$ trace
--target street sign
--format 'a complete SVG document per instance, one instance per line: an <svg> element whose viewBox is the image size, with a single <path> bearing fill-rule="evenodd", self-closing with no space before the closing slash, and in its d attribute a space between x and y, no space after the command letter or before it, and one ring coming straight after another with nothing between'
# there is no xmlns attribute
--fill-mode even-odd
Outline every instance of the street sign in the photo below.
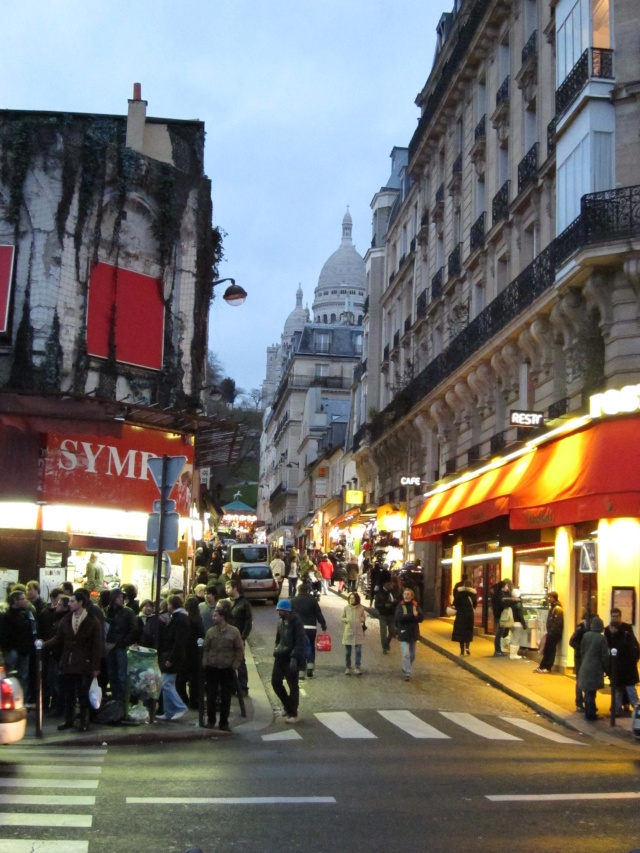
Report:
<svg viewBox="0 0 640 853"><path fill-rule="evenodd" d="M174 512L165 513L164 518L163 541L161 546L159 542L160 528L160 512L155 512L148 515L146 549L151 552L176 551L178 546L179 526L179 514Z"/></svg>
<svg viewBox="0 0 640 853"><path fill-rule="evenodd" d="M164 509L166 513L171 513L175 512L176 508L176 500L171 500L165 499L164 504ZM158 514L161 510L162 500L154 500L153 505L153 512Z"/></svg>
<svg viewBox="0 0 640 853"><path fill-rule="evenodd" d="M166 459L166 467L165 484L167 491L167 495L170 493L178 478L183 467L187 460L187 456L168 456ZM156 485L159 491L161 491L162 485L162 475L163 457L154 457L147 460L147 466Z"/></svg>

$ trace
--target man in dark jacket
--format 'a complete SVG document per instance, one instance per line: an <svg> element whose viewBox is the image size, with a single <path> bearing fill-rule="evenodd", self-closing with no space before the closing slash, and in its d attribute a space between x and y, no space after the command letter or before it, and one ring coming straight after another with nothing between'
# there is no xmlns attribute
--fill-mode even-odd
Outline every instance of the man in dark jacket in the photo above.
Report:
<svg viewBox="0 0 640 853"><path fill-rule="evenodd" d="M138 625L135 613L129 608L124 605L124 595L121 589L115 589L111 591L110 604L106 612L106 620L108 627L105 640L107 653L106 657L108 674L112 697L120 701L124 701L128 675L127 648L138 640Z"/></svg>
<svg viewBox="0 0 640 853"><path fill-rule="evenodd" d="M33 610L30 606L23 587L22 589L14 589L9 596L9 607L2 617L0 633L0 645L4 654L5 666L8 672L15 670L23 691L25 702L27 701L29 686L29 664L30 656L34 649L34 642L36 638L37 628Z"/></svg>
<svg viewBox="0 0 640 853"><path fill-rule="evenodd" d="M557 592L548 592L548 598L549 608L546 625L546 636L542 659L539 667L534 670L534 672L547 674L551 673L555 660L557 646L562 637L564 624L564 616Z"/></svg>
<svg viewBox="0 0 640 853"><path fill-rule="evenodd" d="M510 596L511 582L509 579L503 579L493 586L491 597L491 603L495 629L494 646L494 656L504 656L505 654L501 648L502 640L505 635L505 631L500 624L500 618L502 611L502 601L505 596Z"/></svg>
<svg viewBox="0 0 640 853"><path fill-rule="evenodd" d="M303 622L297 614L292 612L291 602L287 599L282 599L277 603L278 622L271 683L272 687L282 704L285 716L285 723L294 724L299 722L298 714L299 696L298 673L305 661L305 636ZM285 690L284 683L286 679L289 689L289 693Z"/></svg>
<svg viewBox="0 0 640 853"><path fill-rule="evenodd" d="M102 649L101 623L86 610L90 598L83 589L74 593L69 600L69 608L71 612L60 620L55 636L43 644L43 649L60 654L60 671L65 701L65 720L57 729L64 730L72 728L74 724L76 697L80 706L80 731L87 731L89 711L89 690L93 678L99 675Z"/></svg>
<svg viewBox="0 0 640 853"><path fill-rule="evenodd" d="M318 622L324 632L328 628L319 603L311 593L311 588L307 582L303 582L298 588L296 596L291 601L292 610L299 616L302 621L307 640L306 647L306 675L310 678L314 677L317 626ZM304 679L305 668L303 665L302 670L302 676Z"/></svg>
<svg viewBox="0 0 640 853"><path fill-rule="evenodd" d="M576 628L569 640L569 644L574 651L574 669L576 680L576 710L584 711L584 691L580 689L578 685L579 673L582 657L581 646L584 635L588 632L590 620L585 612L581 621Z"/></svg>
<svg viewBox="0 0 640 853"><path fill-rule="evenodd" d="M405 588L403 592L403 600L396 608L396 622L398 638L401 644L402 654L402 664L405 681L410 681L412 673L412 665L415 658L416 646L420 635L419 624L424 619L424 615L414 598L413 589Z"/></svg>
<svg viewBox="0 0 640 853"><path fill-rule="evenodd" d="M610 624L603 630L610 650L617 649L615 664L616 668L612 676L616 681L615 712L618 717L623 713L623 705L631 704L632 710L638 702L636 685L640 679L638 671L638 661L640 654L639 646L631 625L622 621L622 616L620 608L613 608L610 612Z"/></svg>
<svg viewBox="0 0 640 853"><path fill-rule="evenodd" d="M390 581L375 593L374 602L374 607L377 612L380 625L380 636L383 654L388 654L390 650L390 642L396 635L395 615L398 604L398 600L395 593L395 585Z"/></svg>
<svg viewBox="0 0 640 853"><path fill-rule="evenodd" d="M232 578L226 585L226 591L231 604L231 611L228 620L229 624L237 628L240 632L244 647L252 628L252 610L249 602L242 593L241 581L237 578ZM244 696L248 695L248 673L244 657L237 670L238 684Z"/></svg>
<svg viewBox="0 0 640 853"><path fill-rule="evenodd" d="M176 690L176 675L185 668L186 660L186 651L189 634L189 622L187 613L183 606L182 598L178 595L171 595L167 600L167 608L169 615L169 620L161 634L158 655L159 664L162 674L162 687L163 713L154 717L158 721L176 721L185 715L188 709Z"/></svg>

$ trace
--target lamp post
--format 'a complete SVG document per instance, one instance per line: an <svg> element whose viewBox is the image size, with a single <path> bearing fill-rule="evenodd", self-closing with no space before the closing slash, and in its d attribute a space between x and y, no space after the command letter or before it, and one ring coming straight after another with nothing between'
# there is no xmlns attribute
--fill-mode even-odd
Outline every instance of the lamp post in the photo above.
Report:
<svg viewBox="0 0 640 853"><path fill-rule="evenodd" d="M242 286L238 285L234 278L223 278L212 283L212 288L214 288L218 285L225 282L231 282L230 286L224 291L223 298L230 306L240 306L246 301L247 293Z"/></svg>

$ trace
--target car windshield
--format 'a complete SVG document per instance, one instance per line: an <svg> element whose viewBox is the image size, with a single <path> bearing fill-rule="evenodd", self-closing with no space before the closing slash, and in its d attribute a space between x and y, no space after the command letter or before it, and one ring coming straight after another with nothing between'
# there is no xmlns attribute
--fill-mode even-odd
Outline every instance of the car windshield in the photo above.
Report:
<svg viewBox="0 0 640 853"><path fill-rule="evenodd" d="M239 573L240 578L246 580L257 580L270 579L272 576L270 568L266 566L255 567L242 567Z"/></svg>
<svg viewBox="0 0 640 853"><path fill-rule="evenodd" d="M231 560L236 563L266 563L268 560L267 548L262 546L250 546L233 546Z"/></svg>

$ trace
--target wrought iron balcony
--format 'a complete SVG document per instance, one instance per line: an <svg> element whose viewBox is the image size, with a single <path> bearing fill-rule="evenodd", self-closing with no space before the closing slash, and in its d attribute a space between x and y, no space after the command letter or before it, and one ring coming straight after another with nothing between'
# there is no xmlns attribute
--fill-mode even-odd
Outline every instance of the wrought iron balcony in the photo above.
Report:
<svg viewBox="0 0 640 853"><path fill-rule="evenodd" d="M474 140L476 141L482 139L486 137L486 114L484 114L478 123L474 131Z"/></svg>
<svg viewBox="0 0 640 853"><path fill-rule="evenodd" d="M485 234L485 225L486 213L482 212L476 221L472 226L470 232L470 251L472 252L484 246Z"/></svg>
<svg viewBox="0 0 640 853"><path fill-rule="evenodd" d="M494 225L501 220L507 218L509 209L510 180L507 180L493 198L492 205L492 224Z"/></svg>
<svg viewBox="0 0 640 853"><path fill-rule="evenodd" d="M569 407L569 399L565 397L550 405L548 409L548 420L554 420L568 413Z"/></svg>
<svg viewBox="0 0 640 853"><path fill-rule="evenodd" d="M503 431L493 435L490 440L490 451L492 455L498 453L505 448L506 444L506 433Z"/></svg>
<svg viewBox="0 0 640 853"><path fill-rule="evenodd" d="M634 238L640 236L640 185L609 190L585 195L581 201L581 218L583 222L583 236L584 242L589 244L613 240Z"/></svg>
<svg viewBox="0 0 640 853"><path fill-rule="evenodd" d="M459 276L461 271L461 244L458 243L448 257L448 278L454 278Z"/></svg>
<svg viewBox="0 0 640 853"><path fill-rule="evenodd" d="M538 161L538 144L536 141L518 165L518 195L522 192L526 186L536 181L537 177Z"/></svg>
<svg viewBox="0 0 640 853"><path fill-rule="evenodd" d="M444 279L444 267L441 267L436 273L433 277L431 283L431 297L432 301L440 297L442 290Z"/></svg>
<svg viewBox="0 0 640 853"><path fill-rule="evenodd" d="M585 87L590 77L613 79L613 51L609 49L597 48L587 48L556 91L556 118L561 118Z"/></svg>
<svg viewBox="0 0 640 853"><path fill-rule="evenodd" d="M444 186L444 182L440 184L440 185L436 191L435 197L435 201L436 205L443 204L444 202L444 194L445 190Z"/></svg>
<svg viewBox="0 0 640 853"><path fill-rule="evenodd" d="M498 89L496 93L496 107L500 106L501 104L509 98L510 88L510 78L508 74Z"/></svg>
<svg viewBox="0 0 640 853"><path fill-rule="evenodd" d="M537 30L534 30L523 47L521 57L522 66L532 57L536 56L538 51L537 44Z"/></svg>
<svg viewBox="0 0 640 853"><path fill-rule="evenodd" d="M412 321L411 315L409 315L405 318L404 325L404 334L406 334L411 331Z"/></svg>
<svg viewBox="0 0 640 853"><path fill-rule="evenodd" d="M556 139L557 117L554 117L549 123L547 127L547 157L551 157L555 153L556 145Z"/></svg>
<svg viewBox="0 0 640 853"><path fill-rule="evenodd" d="M427 309L427 292L425 288L419 295L416 302L416 318L423 319L426 317Z"/></svg>
<svg viewBox="0 0 640 853"><path fill-rule="evenodd" d="M468 449L467 458L468 464L478 461L481 457L481 445L477 444L472 446Z"/></svg>

